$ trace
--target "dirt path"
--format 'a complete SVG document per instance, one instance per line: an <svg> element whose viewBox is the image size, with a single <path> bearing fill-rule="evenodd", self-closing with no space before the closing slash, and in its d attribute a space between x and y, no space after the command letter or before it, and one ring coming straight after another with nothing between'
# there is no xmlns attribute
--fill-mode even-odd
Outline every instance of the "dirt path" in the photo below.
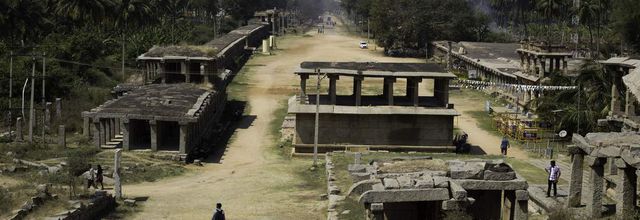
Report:
<svg viewBox="0 0 640 220"><path fill-rule="evenodd" d="M485 101L477 98L455 96L451 96L450 102L454 103L456 110L463 114L457 118L457 126L469 135L469 142L474 145L478 145L487 155L501 155L500 149L501 137L495 135L480 128L477 124L479 122L470 115L464 113L468 111L483 111ZM519 148L512 147L508 149L507 156L519 159L528 159L526 152Z"/></svg>
<svg viewBox="0 0 640 220"><path fill-rule="evenodd" d="M190 167L194 171L180 177L167 179L159 182L123 186L125 196L150 196L141 212L132 217L138 219L203 219L210 218L215 202L221 202L229 219L323 219L318 213L324 213L325 201L318 201L318 192L304 186L305 182L296 176L296 172L307 168L311 163L306 160L286 160L279 157L268 148L274 144L269 134L269 124L274 118L273 114L281 102L297 91L299 80L292 72L304 61L377 61L400 62L420 62L416 59L401 59L384 57L380 52L358 49L359 38L348 36L335 30L328 29L321 35L310 32L311 37L290 37L278 43L279 49L274 56L256 56L247 63L250 68L249 84L246 89L248 102L250 106L250 115L257 117L248 128L237 130L220 164L207 164L203 167Z"/></svg>

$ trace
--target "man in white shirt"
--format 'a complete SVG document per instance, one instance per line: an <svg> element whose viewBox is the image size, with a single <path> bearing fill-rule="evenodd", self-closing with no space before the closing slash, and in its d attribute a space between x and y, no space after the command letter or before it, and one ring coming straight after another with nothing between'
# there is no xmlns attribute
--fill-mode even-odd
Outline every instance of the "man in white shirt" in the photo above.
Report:
<svg viewBox="0 0 640 220"><path fill-rule="evenodd" d="M545 169L548 174L549 172L548 183L547 197L550 197L550 192L553 185L554 194L554 197L558 196L557 195L557 183L560 177L561 173L560 169L556 164L554 160L552 160L549 167Z"/></svg>

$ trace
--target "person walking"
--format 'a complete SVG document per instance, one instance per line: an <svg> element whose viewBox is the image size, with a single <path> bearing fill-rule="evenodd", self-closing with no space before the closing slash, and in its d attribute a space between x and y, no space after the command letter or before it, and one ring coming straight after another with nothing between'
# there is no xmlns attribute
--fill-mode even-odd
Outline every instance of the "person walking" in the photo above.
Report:
<svg viewBox="0 0 640 220"><path fill-rule="evenodd" d="M216 206L216 208L212 218L212 220L225 220L225 214L223 210L222 211L222 207L221 203L217 203Z"/></svg>
<svg viewBox="0 0 640 220"><path fill-rule="evenodd" d="M549 174L548 181L547 197L550 197L550 194L552 186L553 186L554 193L554 197L558 196L557 195L557 183L560 177L561 173L560 169L557 165L556 167L556 161L552 160L549 167L545 168L545 171Z"/></svg>
<svg viewBox="0 0 640 220"><path fill-rule="evenodd" d="M102 165L97 165L96 177L95 182L96 188L99 182L100 186L101 184L101 190L104 190L103 179L103 170L101 166Z"/></svg>
<svg viewBox="0 0 640 220"><path fill-rule="evenodd" d="M505 156L507 155L507 148L511 147L510 146L509 140L508 140L507 136L503 136L503 140L502 138L500 149L501 149L501 154Z"/></svg>
<svg viewBox="0 0 640 220"><path fill-rule="evenodd" d="M86 172L84 173L85 177L87 180L87 189L89 189L92 185L96 190L97 188L97 186L95 184L95 179L96 171L90 163L89 165L90 169Z"/></svg>

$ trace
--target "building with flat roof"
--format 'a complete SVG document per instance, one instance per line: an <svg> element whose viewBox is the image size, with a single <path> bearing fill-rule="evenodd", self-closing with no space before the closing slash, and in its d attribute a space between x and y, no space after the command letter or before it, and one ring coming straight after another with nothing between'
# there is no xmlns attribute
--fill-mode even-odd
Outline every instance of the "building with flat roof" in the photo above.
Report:
<svg viewBox="0 0 640 220"><path fill-rule="evenodd" d="M290 98L288 112L295 115L295 127L294 144L298 153L308 152L313 147L316 104L315 94L307 93L307 80L320 74L329 79L328 94L321 94L319 101L319 145L320 151L338 150L353 146L363 146L373 149L402 150L447 150L452 148L453 128L453 118L459 114L448 101L449 80L457 78L453 74L446 72L436 64L400 63L319 62L303 62L295 73L301 80L300 94ZM384 79L383 91L381 95L362 95L362 85L365 80L373 78ZM337 95L337 80L349 78L353 81L353 93L349 95ZM419 96L419 83L424 79L433 79L433 96ZM405 94L394 94L394 86L398 78L407 80Z"/></svg>
<svg viewBox="0 0 640 220"><path fill-rule="evenodd" d="M132 90L117 98L106 102L102 105L82 114L84 118L84 133L89 137L91 133L96 147L107 148L121 145L124 150L132 150L171 151L186 154L194 147L201 143L204 137L210 137L224 109L226 101L226 94L212 90L203 89L194 84L180 83L178 84L154 84L140 87Z"/></svg>

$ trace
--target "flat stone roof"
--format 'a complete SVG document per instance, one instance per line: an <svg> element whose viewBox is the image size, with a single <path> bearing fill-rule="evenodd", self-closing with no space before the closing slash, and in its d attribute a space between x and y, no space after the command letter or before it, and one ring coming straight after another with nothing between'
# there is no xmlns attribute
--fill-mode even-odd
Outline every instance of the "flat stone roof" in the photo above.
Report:
<svg viewBox="0 0 640 220"><path fill-rule="evenodd" d="M538 81L539 77L532 75L528 75L521 72L520 61L519 54L515 51L521 46L516 43L496 43L474 42L452 42L452 51L453 55L468 62L484 67L498 74L514 78L521 77L531 81ZM448 51L448 45L447 41L436 41L431 43L442 51Z"/></svg>
<svg viewBox="0 0 640 220"><path fill-rule="evenodd" d="M319 113L324 114L342 114L365 115L387 115L391 114L408 115L424 115L457 116L461 115L455 109L437 108L406 106L350 106L328 105L319 105ZM288 113L292 114L301 113L316 113L316 105L312 104L301 104L297 101L295 96L289 99L288 104Z"/></svg>
<svg viewBox="0 0 640 220"><path fill-rule="evenodd" d="M157 119L175 121L192 121L198 118L201 109L209 103L210 96L216 92L201 88L194 84L186 83L180 83L178 84L152 84L135 89L129 92L117 99L111 100L85 114L92 115L99 118L104 117L125 116L131 119Z"/></svg>
<svg viewBox="0 0 640 220"><path fill-rule="evenodd" d="M389 63L367 62L304 62L300 64L300 69L295 72L295 74L302 75L306 75L315 74L315 69L320 69L321 73L351 76L376 77L398 77L402 78L407 77L436 78L457 78L454 74L447 72L438 64L424 63Z"/></svg>

